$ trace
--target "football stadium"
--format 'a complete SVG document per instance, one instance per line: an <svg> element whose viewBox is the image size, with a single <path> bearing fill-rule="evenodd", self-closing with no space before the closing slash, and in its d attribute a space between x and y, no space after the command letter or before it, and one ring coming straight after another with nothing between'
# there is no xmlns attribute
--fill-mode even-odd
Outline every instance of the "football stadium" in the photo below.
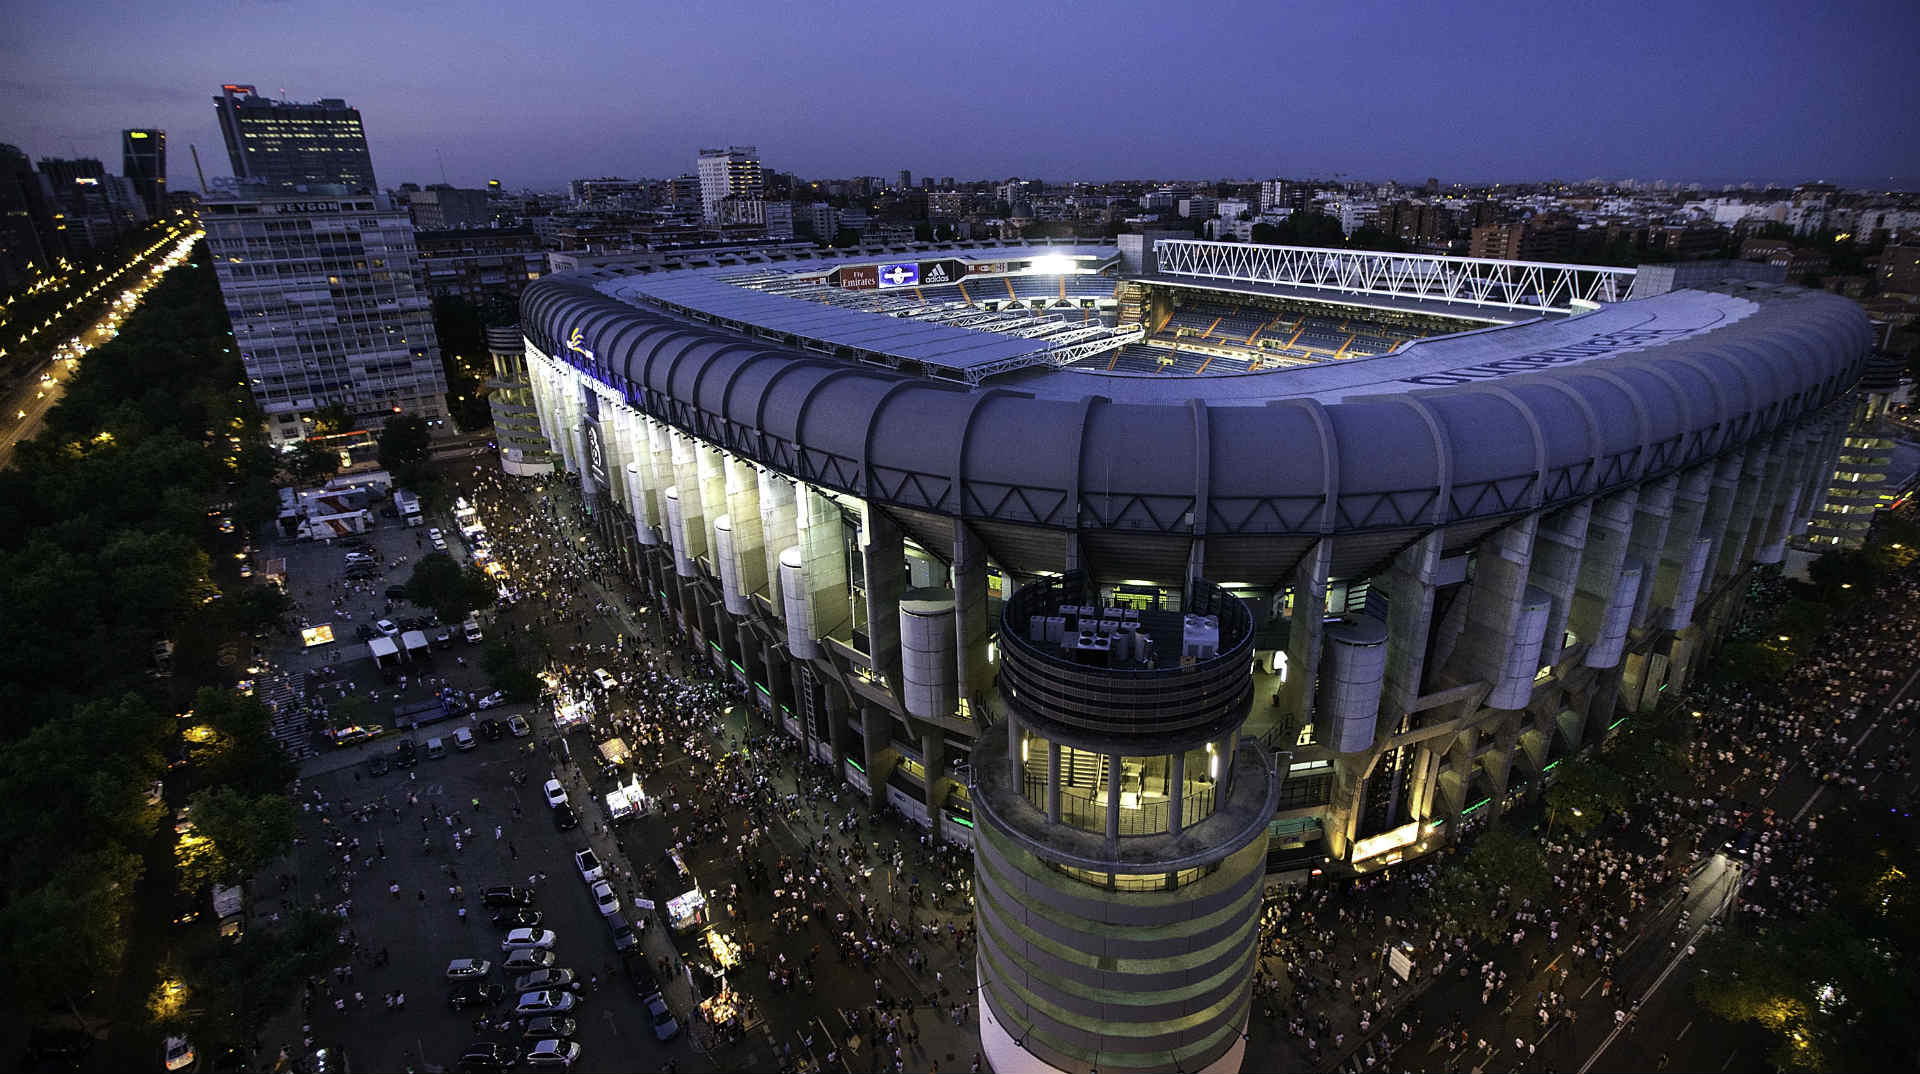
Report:
<svg viewBox="0 0 1920 1074"><path fill-rule="evenodd" d="M982 1048L997 1070L1231 1071L1240 1067L1263 883L1270 873L1373 870L1423 854L1547 785L1560 761L1685 683L1738 606L1748 566L1779 561L1825 495L1871 340L1867 318L1845 298L1737 276L1724 264L1614 268L1129 236L1110 242L913 244L812 258L735 254L674 271L551 276L528 286L520 311L538 425L655 605L822 765L974 856Z"/></svg>

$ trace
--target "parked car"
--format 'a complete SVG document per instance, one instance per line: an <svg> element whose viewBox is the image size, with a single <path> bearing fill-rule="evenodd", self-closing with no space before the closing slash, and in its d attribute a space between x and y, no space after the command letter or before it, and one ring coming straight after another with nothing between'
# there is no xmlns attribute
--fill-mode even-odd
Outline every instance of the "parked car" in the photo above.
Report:
<svg viewBox="0 0 1920 1074"><path fill-rule="evenodd" d="M462 1071L503 1071L515 1065L520 1058L517 1050L508 1045L496 1042L476 1042L467 1046L458 1063Z"/></svg>
<svg viewBox="0 0 1920 1074"><path fill-rule="evenodd" d="M189 1069L195 1064L197 1057L193 1046L187 1038L182 1036L168 1036L165 1040L163 1048L163 1061L166 1071L173 1072Z"/></svg>
<svg viewBox="0 0 1920 1074"><path fill-rule="evenodd" d="M489 907L520 907L531 906L534 901L533 893L526 888L503 885L487 887L480 893L483 904Z"/></svg>
<svg viewBox="0 0 1920 1074"><path fill-rule="evenodd" d="M565 1013L574 1009L578 1001L573 994L565 992L537 991L523 994L516 1006L516 1014L522 1017L533 1017Z"/></svg>
<svg viewBox="0 0 1920 1074"><path fill-rule="evenodd" d="M391 762L384 754L376 754L368 759L368 767L370 775L378 777L385 774L391 770Z"/></svg>
<svg viewBox="0 0 1920 1074"><path fill-rule="evenodd" d="M489 709L505 703L505 691L495 691L476 700L476 708L483 710Z"/></svg>
<svg viewBox="0 0 1920 1074"><path fill-rule="evenodd" d="M509 932L501 942L501 950L508 951L523 948L551 949L556 941L556 935L552 930L533 928L518 928Z"/></svg>
<svg viewBox="0 0 1920 1074"><path fill-rule="evenodd" d="M560 831L569 831L575 829L579 826L578 816L569 804L561 804L552 811L556 829Z"/></svg>
<svg viewBox="0 0 1920 1074"><path fill-rule="evenodd" d="M452 647L453 635L451 629L441 629L432 638L433 647L437 649L446 649Z"/></svg>
<svg viewBox="0 0 1920 1074"><path fill-rule="evenodd" d="M491 964L487 959L468 957L452 959L445 970L446 980L453 981L483 978L490 972Z"/></svg>
<svg viewBox="0 0 1920 1074"><path fill-rule="evenodd" d="M564 968L551 968L533 971L518 978L514 983L514 991L522 993L536 991L561 990L578 990L579 982L573 970Z"/></svg>
<svg viewBox="0 0 1920 1074"><path fill-rule="evenodd" d="M636 947L639 941L638 936L624 916L618 913L604 917L611 933L613 946L617 952L626 952Z"/></svg>
<svg viewBox="0 0 1920 1074"><path fill-rule="evenodd" d="M479 722L476 728L479 737L488 742L498 741L505 736L505 728L498 720L489 718Z"/></svg>
<svg viewBox="0 0 1920 1074"><path fill-rule="evenodd" d="M582 1047L576 1042L568 1040L547 1039L536 1042L524 1057L524 1063L536 1069L550 1069L567 1070L578 1059Z"/></svg>
<svg viewBox="0 0 1920 1074"><path fill-rule="evenodd" d="M473 731L468 728L462 727L455 730L453 736L454 747L458 750L465 751L476 748L477 744Z"/></svg>
<svg viewBox="0 0 1920 1074"><path fill-rule="evenodd" d="M508 729L514 737L526 737L532 734L531 726L524 716L516 715L510 716L507 722Z"/></svg>
<svg viewBox="0 0 1920 1074"><path fill-rule="evenodd" d="M365 641L382 636L380 632L372 626L368 624L360 624L356 629L355 633L358 640Z"/></svg>
<svg viewBox="0 0 1920 1074"><path fill-rule="evenodd" d="M555 960L553 952L536 948L521 948L511 952L501 961L501 967L505 970L516 972L547 968L552 966Z"/></svg>
<svg viewBox="0 0 1920 1074"><path fill-rule="evenodd" d="M549 779L543 786L543 792L550 807L555 808L568 803L568 797L564 788L558 779Z"/></svg>
<svg viewBox="0 0 1920 1074"><path fill-rule="evenodd" d="M536 927L542 923L544 913L536 909L515 907L496 911L491 917L492 924L496 927L509 929Z"/></svg>
<svg viewBox="0 0 1920 1074"><path fill-rule="evenodd" d="M392 620L382 618L376 621L374 625L379 632L384 636L390 638L394 637L400 632L399 628Z"/></svg>
<svg viewBox="0 0 1920 1074"><path fill-rule="evenodd" d="M620 685L619 680L604 668L598 668L593 671L593 676L602 689L610 691L617 689Z"/></svg>
<svg viewBox="0 0 1920 1074"><path fill-rule="evenodd" d="M604 869L592 849L588 848L575 853L574 860L584 882L591 884L596 881L602 880L604 876Z"/></svg>
<svg viewBox="0 0 1920 1074"><path fill-rule="evenodd" d="M505 990L501 985L477 980L469 980L458 983L449 994L448 1003L450 1008L457 1010L473 1007L489 1007L497 1004L504 998Z"/></svg>
<svg viewBox="0 0 1920 1074"><path fill-rule="evenodd" d="M417 748L411 740L403 740L398 745L394 760L395 767L410 768L417 764L418 758Z"/></svg>
<svg viewBox="0 0 1920 1074"><path fill-rule="evenodd" d="M591 891L600 913L604 916L608 916L618 913L620 909L620 902L611 885L608 881L601 880L592 884Z"/></svg>
<svg viewBox="0 0 1920 1074"><path fill-rule="evenodd" d="M647 1006L656 1040L661 1041L669 1040L678 1034L680 1026L661 996L657 993L647 999Z"/></svg>
<svg viewBox="0 0 1920 1074"><path fill-rule="evenodd" d="M563 1039L573 1036L577 1030L577 1021L571 1017L557 1016L544 1016L529 1020L525 1026L524 1038L538 1040Z"/></svg>
<svg viewBox="0 0 1920 1074"><path fill-rule="evenodd" d="M407 590L405 586L395 585L386 587L384 592L387 599L399 601L407 599Z"/></svg>

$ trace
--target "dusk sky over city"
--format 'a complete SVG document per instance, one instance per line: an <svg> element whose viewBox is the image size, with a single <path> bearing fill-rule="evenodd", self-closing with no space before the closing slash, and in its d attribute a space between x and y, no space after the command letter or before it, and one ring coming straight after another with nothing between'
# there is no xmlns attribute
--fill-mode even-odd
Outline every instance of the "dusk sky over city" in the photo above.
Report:
<svg viewBox="0 0 1920 1074"><path fill-rule="evenodd" d="M1396 4L1033 5L697 4L231 3L138 6L24 0L9 7L10 33L0 47L0 138L39 156L117 156L121 128L154 125L171 134L178 190L191 188L190 143L211 177L228 171L210 99L224 82L252 83L276 98L343 97L362 111L381 184L449 181L551 187L581 175L666 176L690 171L699 145L757 144L768 167L807 176L893 173L1050 178L1344 176L1469 181L1630 177L1712 182L1825 180L1909 189L1920 175L1920 83L1910 66L1920 11L1914 4L1607 4L1575 9L1477 1L1418 11Z"/></svg>

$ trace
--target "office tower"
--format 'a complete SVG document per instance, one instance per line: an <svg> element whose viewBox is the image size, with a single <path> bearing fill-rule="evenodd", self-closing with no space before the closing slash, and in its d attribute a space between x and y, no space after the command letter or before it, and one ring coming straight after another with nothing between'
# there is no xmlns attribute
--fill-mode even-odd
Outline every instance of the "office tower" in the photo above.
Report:
<svg viewBox="0 0 1920 1074"><path fill-rule="evenodd" d="M462 189L443 184L434 184L412 195L408 204L417 228L422 231L483 228L492 222L492 208L488 200L488 191L480 189Z"/></svg>
<svg viewBox="0 0 1920 1074"><path fill-rule="evenodd" d="M51 196L55 229L69 253L108 246L149 218L132 181L107 174L103 162L93 158L67 159L46 157L39 162L39 171Z"/></svg>
<svg viewBox="0 0 1920 1074"><path fill-rule="evenodd" d="M764 194L763 180L756 146L731 146L725 149L703 149L699 151L698 172L703 217L710 221L717 221L721 213L721 202L729 197L761 198Z"/></svg>
<svg viewBox="0 0 1920 1074"><path fill-rule="evenodd" d="M340 184L350 192L373 192L377 187L359 112L338 98L325 98L313 103L283 102L257 95L252 85L227 84L213 100L235 177L264 183L269 189L286 189L315 184Z"/></svg>
<svg viewBox="0 0 1920 1074"><path fill-rule="evenodd" d="M901 169L898 174L897 190L906 191L912 189L912 172L908 169Z"/></svg>
<svg viewBox="0 0 1920 1074"><path fill-rule="evenodd" d="M336 404L345 408L357 428L377 428L402 411L426 417L437 433L444 431L446 385L411 219L383 195L337 193L237 193L210 197L199 209L251 391L267 416L268 431L277 444L298 440L311 432L314 412Z"/></svg>
<svg viewBox="0 0 1920 1074"><path fill-rule="evenodd" d="M166 203L166 131L155 129L123 129L123 176L132 182L150 218L156 218L164 211Z"/></svg>

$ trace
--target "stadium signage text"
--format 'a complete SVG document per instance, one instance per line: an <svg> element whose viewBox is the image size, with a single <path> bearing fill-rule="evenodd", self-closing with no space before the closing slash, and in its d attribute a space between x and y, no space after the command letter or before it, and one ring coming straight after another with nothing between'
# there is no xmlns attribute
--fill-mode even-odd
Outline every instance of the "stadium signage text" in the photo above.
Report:
<svg viewBox="0 0 1920 1074"><path fill-rule="evenodd" d="M571 332L565 344L566 348L579 354L588 362L593 362L595 357L594 352L583 345L583 333L577 326Z"/></svg>
<svg viewBox="0 0 1920 1074"><path fill-rule="evenodd" d="M875 289L878 285L878 277L876 268L872 266L857 266L838 269L840 286L849 289Z"/></svg>
<svg viewBox="0 0 1920 1074"><path fill-rule="evenodd" d="M1537 371L1559 365L1577 363L1588 359L1670 340L1674 337L1694 334L1695 329L1625 329L1592 337L1584 341L1530 354L1401 378L1402 383L1433 387L1452 386Z"/></svg>

